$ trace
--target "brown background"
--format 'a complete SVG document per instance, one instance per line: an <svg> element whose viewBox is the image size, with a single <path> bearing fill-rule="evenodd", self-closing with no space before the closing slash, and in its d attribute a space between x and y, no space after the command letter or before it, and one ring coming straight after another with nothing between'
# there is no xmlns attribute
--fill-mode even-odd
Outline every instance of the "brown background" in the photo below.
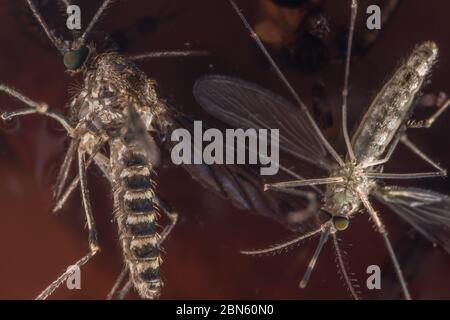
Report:
<svg viewBox="0 0 450 320"><path fill-rule="evenodd" d="M239 249L262 247L291 234L268 219L238 211L200 187L180 168L170 168L160 173L160 193L180 214L180 221L165 245L163 299L345 299L350 298L337 274L333 254L330 245L324 251L307 289L299 290L298 283L317 242L311 241L288 253L274 257L252 258L239 255ZM66 207L58 216L51 216L51 188L68 142L62 130L53 122L37 115L0 125L0 299L32 299L63 270L87 252L87 235L78 191ZM165 8L168 18L163 14L163 21L156 30L122 32L128 40L125 53L184 49L187 42L194 48L211 50L213 57L152 61L142 68L160 83L161 94L181 109L202 115L192 98L191 87L196 78L207 73L232 74L258 83L286 96L286 92L256 48L229 5L224 0L161 0L143 1L117 2L102 21L101 30L112 31L133 29L137 21L146 16L157 16ZM445 0L422 1L404 0L375 45L364 58L355 58L352 66L351 121L355 122L383 82L417 43L427 40L437 41L441 51L441 59L425 92L449 92L450 50L448 13L450 4ZM0 81L19 89L31 98L49 103L62 111L70 96L68 90L74 82L64 71L61 58L35 30L24 1L0 0ZM102 252L82 269L82 290L69 291L63 286L51 297L55 299L104 299L122 267L115 226L111 221L111 191L96 169L89 174L94 209ZM423 241L390 211L383 210L383 215L397 250L404 250L401 260L411 270L409 280L413 297L420 299L450 299L450 256ZM367 221L367 215L360 215L354 221L351 228L342 235L352 271L364 287L366 266L373 264L383 266L384 278L382 294L363 291L364 298L377 297L398 298L396 284L382 241ZM338 114L343 65L330 65L317 73L306 75L279 58L283 70L309 105L312 82L319 79L325 82L334 114ZM432 158L436 159L445 167L450 168L450 152L448 144L450 113L446 112L432 130L413 131L410 135ZM400 147L387 171L407 172L429 168ZM348 23L349 1L328 1L325 11L333 27L343 27ZM449 194L450 190L447 180L417 181L416 186L427 187ZM100 1L81 1L84 23L92 16ZM239 1L249 19L254 19L258 1ZM11 110L21 104L0 93L0 108ZM52 27L63 28L64 21L51 18ZM360 23L367 4L361 1ZM47 10L46 17L58 17L52 10Z"/></svg>

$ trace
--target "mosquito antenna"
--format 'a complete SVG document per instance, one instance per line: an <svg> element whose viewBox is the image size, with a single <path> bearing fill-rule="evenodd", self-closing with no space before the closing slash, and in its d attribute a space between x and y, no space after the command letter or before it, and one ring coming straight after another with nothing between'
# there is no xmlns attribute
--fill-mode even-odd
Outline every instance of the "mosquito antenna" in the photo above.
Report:
<svg viewBox="0 0 450 320"><path fill-rule="evenodd" d="M310 114L307 107L279 68L264 45L247 20L234 1L235 0L228 0L231 5L256 43L267 59L272 67L273 67L277 75L282 81L305 114L308 120L311 124L317 136L327 150L337 162L339 165L344 166L343 160L323 135L321 131Z"/></svg>
<svg viewBox="0 0 450 320"><path fill-rule="evenodd" d="M32 0L27 0L27 2L33 14L45 32L49 39L52 43L58 50L58 51L62 52L61 41L61 40L54 36L54 35L49 27L43 18L41 14L40 14Z"/></svg>
<svg viewBox="0 0 450 320"><path fill-rule="evenodd" d="M343 102L342 107L342 128L345 141L350 160L354 161L356 159L354 153L349 136L348 130L347 115L348 92L351 56L353 41L354 32L357 13L358 5L356 0L352 0L351 9L351 18L349 32L348 37L346 57L345 66L345 70L344 87L342 93Z"/></svg>
<svg viewBox="0 0 450 320"><path fill-rule="evenodd" d="M305 288L307 285L313 270L316 264L318 257L320 254L330 234L330 227L327 227L321 234L321 239L320 237L319 243L315 251L313 256L310 261L307 269L299 285L301 289L302 288Z"/></svg>
<svg viewBox="0 0 450 320"><path fill-rule="evenodd" d="M339 268L341 272L346 285L350 292L352 296L355 300L360 300L359 294L358 293L355 289L347 271L346 266L344 262L342 253L340 249L336 234L335 232L332 236L334 246Z"/></svg>
<svg viewBox="0 0 450 320"><path fill-rule="evenodd" d="M106 9L113 1L114 0L104 0L104 1L93 17L88 26L82 35L78 40L79 40L79 44L82 45L85 43L87 37L93 28L94 26L99 20L101 16Z"/></svg>
<svg viewBox="0 0 450 320"><path fill-rule="evenodd" d="M265 249L256 250L250 251L241 251L242 254L247 255L258 255L270 253L276 253L276 252L281 250L286 249L300 242L301 241L311 237L322 231L321 227L316 230L310 232L286 242L284 242L281 244L274 245L269 248Z"/></svg>

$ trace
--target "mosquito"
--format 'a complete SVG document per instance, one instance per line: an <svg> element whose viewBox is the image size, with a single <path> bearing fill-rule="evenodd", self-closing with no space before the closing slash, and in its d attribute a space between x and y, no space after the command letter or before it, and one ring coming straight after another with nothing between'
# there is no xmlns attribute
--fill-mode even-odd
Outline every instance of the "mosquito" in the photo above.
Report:
<svg viewBox="0 0 450 320"><path fill-rule="evenodd" d="M342 94L342 129L347 151L345 158L341 157L327 140L310 114L306 106L276 64L234 1L228 0L279 77L289 90L296 102L297 106L277 95L252 83L226 76L212 75L199 78L194 87L194 97L206 112L232 126L244 128L280 128L280 149L289 154L326 172L326 176L312 179L299 178L281 166L286 173L293 175L294 180L265 184L264 189L306 197L316 205L311 205L302 212L303 220L310 218L316 222L316 227L303 233L292 240L260 250L242 251L247 255L258 255L279 252L315 235L321 238L300 283L301 289L306 287L321 251L330 238L335 249L338 265L346 285L354 299L359 299L359 294L347 271L338 241L338 233L348 229L352 218L359 212L366 211L383 240L392 262L405 299L412 299L382 219L370 201L371 196L385 204L433 243L440 245L450 253L450 197L428 190L395 186L385 186L381 181L395 179L420 179L446 176L447 171L424 154L406 135L407 123L413 111L414 100L437 59L438 49L436 43L430 41L418 45L384 85L370 105L351 140L347 127L347 107L352 43L359 1L351 0L351 14L346 56L344 82ZM406 173L385 173L383 167L390 159L400 142L436 170L431 172ZM450 105L450 99L422 124L428 129ZM304 191L303 187L313 187L315 192Z"/></svg>
<svg viewBox="0 0 450 320"><path fill-rule="evenodd" d="M135 62L153 58L204 56L208 52L200 51L186 51L152 52L126 57L110 49L103 50L87 42L95 26L113 1L104 0L83 32L73 34L73 41L64 40L56 35L50 28L32 0L27 0L28 6L51 42L61 54L68 75L82 75L83 86L73 97L69 105L73 117L72 121L44 102L37 102L5 84L0 84L0 90L28 107L0 114L4 121L20 116L39 114L53 118L65 129L71 140L56 181L54 192L54 212L61 209L75 189L79 186L88 230L89 252L73 265L81 267L94 257L100 250L94 217L91 207L86 171L92 162L97 165L110 182L113 191L114 213L123 253L124 268L107 297L123 298L133 287L143 299L155 299L160 296L163 283L160 276L161 258L161 246L177 222L177 214L155 194L156 184L156 170L160 161L160 146L170 150L171 145L168 137L172 130L181 126L188 127L192 123L188 117L176 112L157 94L155 81L148 77L137 66ZM267 197L257 189L250 176L238 175L231 167L193 165L184 167L194 178L210 190L230 200L236 206L243 209L251 209L258 207L260 211L274 212ZM74 268L70 268L38 295L37 299L47 299L70 275ZM167 216L169 222L160 233L157 223L160 211ZM78 173L69 185L69 172L74 158L77 159ZM62 5L67 6L72 2L67 0L60 0ZM109 149L109 154L104 154L104 148Z"/></svg>

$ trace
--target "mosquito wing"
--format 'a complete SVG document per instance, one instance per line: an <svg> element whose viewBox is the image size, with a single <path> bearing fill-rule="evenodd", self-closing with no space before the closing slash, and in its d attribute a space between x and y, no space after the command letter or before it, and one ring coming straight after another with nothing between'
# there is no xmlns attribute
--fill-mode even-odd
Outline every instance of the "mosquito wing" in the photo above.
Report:
<svg viewBox="0 0 450 320"><path fill-rule="evenodd" d="M259 173L259 169L255 167L240 165L228 165L214 164L210 165L202 164L183 164L182 167L190 174L192 178L198 182L209 191L227 200L236 207L243 210L249 210L275 220L290 229L296 231L315 226L315 219L312 215L302 217L293 221L292 217L298 217L300 210L309 204L304 201L294 198L288 195L276 192L267 192L262 189L265 182ZM169 127L160 132L167 132L160 138L164 148L170 153L175 143L169 138L174 129L183 128L191 132L193 129L193 119L178 112L171 112L166 114L164 123L170 123ZM280 172L279 175L289 176L288 173ZM193 153L200 152L194 148Z"/></svg>
<svg viewBox="0 0 450 320"><path fill-rule="evenodd" d="M408 188L389 186L380 189L376 194L377 199L385 204L410 224L418 231L433 243L441 245L446 251L450 253L450 197L428 190L413 188Z"/></svg>
<svg viewBox="0 0 450 320"><path fill-rule="evenodd" d="M246 129L252 128L259 129L279 129L280 134L279 143L281 149L297 158L324 169L329 170L331 166L325 149L319 139L315 134L311 124L301 109L296 107L283 98L255 84L227 76L214 75L201 78L196 81L193 92L197 101L206 112L218 119L234 127Z"/></svg>
<svg viewBox="0 0 450 320"><path fill-rule="evenodd" d="M160 157L160 152L158 147L152 136L148 133L145 125L139 114L136 110L136 108L131 102L128 104L128 108L129 122L128 133L131 133L136 136L138 141L143 149L146 153L149 160L152 166L156 167L159 165Z"/></svg>

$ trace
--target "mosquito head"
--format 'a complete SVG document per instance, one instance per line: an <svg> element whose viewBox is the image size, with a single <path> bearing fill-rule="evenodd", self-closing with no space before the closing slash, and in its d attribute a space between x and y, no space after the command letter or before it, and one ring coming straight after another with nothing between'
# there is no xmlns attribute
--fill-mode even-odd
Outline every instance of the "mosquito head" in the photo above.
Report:
<svg viewBox="0 0 450 320"><path fill-rule="evenodd" d="M88 58L90 53L90 49L86 46L81 46L80 48L66 51L63 56L64 65L68 71L77 72L84 66Z"/></svg>

